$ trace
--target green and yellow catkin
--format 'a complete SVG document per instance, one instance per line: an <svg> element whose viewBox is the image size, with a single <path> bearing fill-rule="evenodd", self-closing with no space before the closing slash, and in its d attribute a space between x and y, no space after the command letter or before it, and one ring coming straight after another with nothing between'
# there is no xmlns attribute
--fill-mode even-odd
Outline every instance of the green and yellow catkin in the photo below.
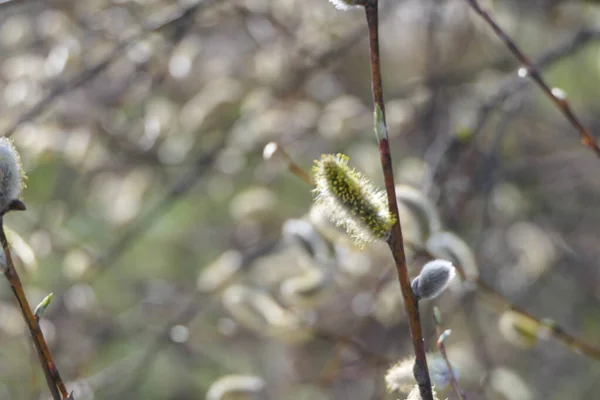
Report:
<svg viewBox="0 0 600 400"><path fill-rule="evenodd" d="M395 217L391 215L387 206L387 198L384 192L374 187L369 180L348 166L348 156L341 154L334 155L328 154L322 156L320 160L316 161L313 167L313 180L316 186L314 190L316 204L323 205L330 219L338 225L345 228L349 236L353 238L357 246L361 247L378 239L385 239L389 235L390 229L395 221Z"/></svg>

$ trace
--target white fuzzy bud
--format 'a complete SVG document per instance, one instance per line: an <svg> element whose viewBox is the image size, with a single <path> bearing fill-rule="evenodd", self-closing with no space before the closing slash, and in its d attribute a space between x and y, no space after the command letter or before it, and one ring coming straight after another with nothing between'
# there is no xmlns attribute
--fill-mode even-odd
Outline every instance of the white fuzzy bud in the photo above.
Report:
<svg viewBox="0 0 600 400"><path fill-rule="evenodd" d="M25 176L23 172L19 155L10 139L3 137L0 140L0 212L5 212L9 210L13 202L19 199L24 183Z"/></svg>
<svg viewBox="0 0 600 400"><path fill-rule="evenodd" d="M410 392L415 382L415 375L414 373L415 357L410 357L400 361L388 369L385 378L386 385L388 392ZM446 362L439 353L429 353L426 355L431 383L438 389L444 390L451 385L451 375ZM452 366L454 376L458 377L458 371L456 367Z"/></svg>
<svg viewBox="0 0 600 400"><path fill-rule="evenodd" d="M329 0L337 9L342 10L344 11L357 6L359 1L355 0Z"/></svg>
<svg viewBox="0 0 600 400"><path fill-rule="evenodd" d="M411 286L414 293L417 299L433 299L443 292L447 287L452 279L455 275L455 268L450 261L438 259L428 262L422 269L420 275L413 280Z"/></svg>
<svg viewBox="0 0 600 400"><path fill-rule="evenodd" d="M565 91L559 88L556 87L551 89L551 92L554 97L560 101L564 101L567 99L567 95Z"/></svg>

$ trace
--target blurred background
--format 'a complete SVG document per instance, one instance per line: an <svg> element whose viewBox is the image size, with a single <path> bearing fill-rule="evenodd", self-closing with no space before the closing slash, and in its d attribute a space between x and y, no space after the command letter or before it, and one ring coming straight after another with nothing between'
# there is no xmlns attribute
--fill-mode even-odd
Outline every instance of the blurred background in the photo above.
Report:
<svg viewBox="0 0 600 400"><path fill-rule="evenodd" d="M0 131L13 139L29 176L23 198L29 210L6 217L21 276L33 306L51 291L55 297L41 323L61 375L77 399L405 399L406 393L386 394L384 375L390 365L413 354L392 257L384 243L357 250L313 205L311 187L288 171L279 151L264 161L263 147L274 140L307 172L322 153L348 153L351 164L381 187L382 175L373 130L366 26L362 9L341 12L325 0L11 0L0 3ZM576 131L536 86L518 75L519 64L463 0L381 0L381 47L388 123L396 178L408 192L401 216L406 235L416 246L430 247L433 233L450 231L454 260L516 305L540 319L549 318L582 341L600 347L599 201L600 161L582 145ZM443 329L452 329L447 348L469 399L592 399L600 389L600 360L574 352L552 337L536 340L540 327L506 311L506 304L455 284L441 298L421 304L426 346L435 358L437 335L431 307L440 307ZM600 130L600 26L595 4L573 0L481 1L543 71L549 83L562 89L590 132ZM0 286L0 399L48 399L43 375L7 282ZM409 250L410 276L416 276L427 257L415 249ZM440 398L457 398L451 390L438 383Z"/></svg>

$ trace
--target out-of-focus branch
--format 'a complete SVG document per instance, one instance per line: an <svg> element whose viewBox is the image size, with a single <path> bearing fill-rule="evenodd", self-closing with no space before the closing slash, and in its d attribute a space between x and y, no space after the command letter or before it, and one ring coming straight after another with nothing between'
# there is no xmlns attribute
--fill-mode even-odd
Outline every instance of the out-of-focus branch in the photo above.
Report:
<svg viewBox="0 0 600 400"><path fill-rule="evenodd" d="M445 341L448 337L452 331L448 330L442 331L441 324L441 318L439 309L436 307L434 307L434 320L436 328L436 332L438 337L437 346L442 356L446 363L450 376L450 380L453 387L459 399L466 400L466 396L460 387L457 380L454 370L448 357L445 345Z"/></svg>
<svg viewBox="0 0 600 400"><path fill-rule="evenodd" d="M523 77L528 76L536 83L561 112L580 135L583 145L591 149L600 158L600 147L596 140L584 126L572 109L565 94L561 91L555 88L551 88L542 77L540 70L536 67L516 44L497 23L494 19L491 14L482 8L477 0L465 0L470 7L484 20L512 53L524 65L518 72Z"/></svg>
<svg viewBox="0 0 600 400"><path fill-rule="evenodd" d="M515 70L515 73L502 80L495 91L479 106L475 121L470 129L475 139L483 129L493 111L501 104L521 92L527 86L528 81L521 78L517 75ZM587 44L600 39L600 30L591 28L584 28L575 34L569 41L550 50L538 58L534 63L537 70L542 70L549 67L581 50ZM446 139L444 144L439 149L435 149L435 153L431 158L431 164L430 173L424 185L424 191L428 192L435 182L437 181L436 176L443 181L448 174L448 170L444 170L446 152L452 146L452 139ZM468 191L472 190L473 184L466 185ZM470 179L474 179L475 175L470 174ZM464 156L469 158L468 154Z"/></svg>
<svg viewBox="0 0 600 400"><path fill-rule="evenodd" d="M112 246L107 249L104 253L97 257L92 264L100 268L92 270L92 275L87 278L97 277L99 273L106 271L110 266L114 265L116 261L138 237L149 230L152 225L158 221L165 211L169 209L173 202L187 194L195 185L200 180L210 171L210 165L212 165L218 154L224 148L228 135L224 133L217 143L211 148L199 155L191 168L180 176L171 186L159 202L148 211L144 213L127 225L122 233Z"/></svg>

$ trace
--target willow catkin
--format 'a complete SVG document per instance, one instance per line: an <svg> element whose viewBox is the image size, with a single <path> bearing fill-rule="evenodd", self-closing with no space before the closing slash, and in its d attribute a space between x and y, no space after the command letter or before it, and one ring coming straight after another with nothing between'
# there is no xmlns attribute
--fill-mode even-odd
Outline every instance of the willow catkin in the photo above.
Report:
<svg viewBox="0 0 600 400"><path fill-rule="evenodd" d="M25 175L23 171L19 154L16 150L11 140L2 136L0 139L0 212L6 212L13 202L18 199L24 186Z"/></svg>
<svg viewBox="0 0 600 400"><path fill-rule="evenodd" d="M455 268L450 261L437 259L429 262L422 268L420 275L412 281L411 286L417 299L432 299L440 295L448 286L450 282L455 275Z"/></svg>
<svg viewBox="0 0 600 400"><path fill-rule="evenodd" d="M361 247L376 240L387 238L391 227L395 221L395 217L390 214L387 204L387 197L385 193L372 185L369 180L348 166L348 157L342 154L333 155L328 154L323 156L320 160L315 162L313 169L313 179L316 185L314 191L316 203L323 205L330 219L338 225L345 228L349 236L353 238L357 246Z"/></svg>

